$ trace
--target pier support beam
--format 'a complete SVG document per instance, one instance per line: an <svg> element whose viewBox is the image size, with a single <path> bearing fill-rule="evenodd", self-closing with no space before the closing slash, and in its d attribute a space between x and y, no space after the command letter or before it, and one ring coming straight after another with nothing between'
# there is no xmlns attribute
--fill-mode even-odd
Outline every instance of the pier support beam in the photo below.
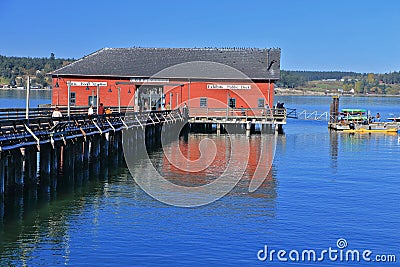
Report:
<svg viewBox="0 0 400 267"><path fill-rule="evenodd" d="M6 174L5 176L6 169L6 165L7 157L1 153L0 156L0 193L1 195L4 194L5 190L5 182Z"/></svg>
<svg viewBox="0 0 400 267"><path fill-rule="evenodd" d="M100 155L100 142L101 136L95 136L92 141L91 144L92 147L91 148L92 152L91 150L92 155L94 158L98 158Z"/></svg>
<svg viewBox="0 0 400 267"><path fill-rule="evenodd" d="M89 161L90 155L90 142L87 140L83 142L83 159L84 163L87 163Z"/></svg>
<svg viewBox="0 0 400 267"><path fill-rule="evenodd" d="M37 154L36 147L32 146L25 148L24 166L25 168L24 173L25 171L24 180L24 184L29 186L37 183L37 178L38 180L37 173Z"/></svg>
<svg viewBox="0 0 400 267"><path fill-rule="evenodd" d="M23 164L25 156L25 149L17 149L12 152L14 159L14 169L15 171L14 176L15 174L14 179L15 185L21 188L23 187L24 183L24 164Z"/></svg>
<svg viewBox="0 0 400 267"><path fill-rule="evenodd" d="M51 158L52 146L49 144L45 144L47 145L41 145L40 150L40 170L41 176L49 176L51 172Z"/></svg>
<svg viewBox="0 0 400 267"><path fill-rule="evenodd" d="M250 137L251 131L251 124L252 126L251 122L247 122L246 125L246 136L249 137Z"/></svg>

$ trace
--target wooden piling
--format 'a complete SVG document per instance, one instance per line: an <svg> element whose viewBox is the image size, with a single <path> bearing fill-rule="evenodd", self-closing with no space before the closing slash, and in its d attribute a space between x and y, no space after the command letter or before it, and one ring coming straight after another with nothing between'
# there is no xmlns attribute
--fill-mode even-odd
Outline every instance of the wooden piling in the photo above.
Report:
<svg viewBox="0 0 400 267"><path fill-rule="evenodd" d="M2 153L0 153L0 195L3 195L5 191L5 187L6 167L7 156L6 156Z"/></svg>

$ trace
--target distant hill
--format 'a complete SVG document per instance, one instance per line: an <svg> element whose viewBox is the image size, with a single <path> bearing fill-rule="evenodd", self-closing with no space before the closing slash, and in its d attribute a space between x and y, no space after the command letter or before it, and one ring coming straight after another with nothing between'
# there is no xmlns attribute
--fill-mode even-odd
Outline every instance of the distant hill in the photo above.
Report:
<svg viewBox="0 0 400 267"><path fill-rule="evenodd" d="M4 56L0 55L0 87L13 87L26 86L26 76L28 75L31 77L32 81L31 80L32 85L42 87L42 88L47 87L51 85L51 78L46 76L46 74L70 63L76 60L72 59L66 59L56 58L52 52L49 58L41 58L19 57L12 57Z"/></svg>
<svg viewBox="0 0 400 267"><path fill-rule="evenodd" d="M394 72L381 74L367 73L332 71L299 71L281 70L281 79L276 83L277 87L288 88L294 88L304 90L319 91L334 90L338 90L341 92L353 92L356 94L387 94L396 95L400 93L400 72Z"/></svg>

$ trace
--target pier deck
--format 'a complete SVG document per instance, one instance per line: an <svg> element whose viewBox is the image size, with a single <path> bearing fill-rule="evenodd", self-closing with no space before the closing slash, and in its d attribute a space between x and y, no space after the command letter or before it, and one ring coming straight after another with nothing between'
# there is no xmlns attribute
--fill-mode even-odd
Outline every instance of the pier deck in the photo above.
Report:
<svg viewBox="0 0 400 267"><path fill-rule="evenodd" d="M262 108L252 109L246 109L234 108L224 109L199 108L195 109L191 109L190 112L189 123L212 123L235 124L250 123L257 124L282 125L286 124L286 109L282 108L274 109L268 109L266 110Z"/></svg>

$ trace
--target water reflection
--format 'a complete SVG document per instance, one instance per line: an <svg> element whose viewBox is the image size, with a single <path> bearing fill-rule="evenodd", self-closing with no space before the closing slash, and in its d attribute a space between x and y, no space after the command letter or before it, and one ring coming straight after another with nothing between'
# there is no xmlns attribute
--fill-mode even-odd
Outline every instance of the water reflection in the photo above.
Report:
<svg viewBox="0 0 400 267"><path fill-rule="evenodd" d="M384 133L362 134L358 133L354 134L334 131L329 132L330 142L330 148L331 166L335 173L339 172L341 168L347 168L348 171L354 169L353 163L356 162L367 169L379 165L377 161L379 157L385 156L387 161L393 159L389 156L381 154L384 147L392 153L398 153L399 139L397 133Z"/></svg>
<svg viewBox="0 0 400 267"><path fill-rule="evenodd" d="M6 194L2 203L3 214L0 219L0 266L13 265L17 262L23 266L26 262L32 260L32 253L38 248L44 244L56 255L62 255L62 257L58 257L56 262L51 262L45 265L58 265L64 263L59 261L62 259L68 262L68 233L71 217L75 216L80 213L97 198L103 195L104 189L108 176L109 166L107 162L96 161L83 168L77 168L71 172L66 172L62 175L49 177L39 177L39 183L35 185L20 191L16 191L15 194Z"/></svg>
<svg viewBox="0 0 400 267"><path fill-rule="evenodd" d="M270 198L276 198L275 183L271 169L275 151L276 135L254 135L249 138L243 135L234 135L190 134L187 140L183 138L150 152L150 160L146 160L144 156L133 148L124 153L130 159L129 163L132 176L145 184L146 188L151 188L161 199L168 194L168 198L174 198L191 197L201 199L212 198L219 194L219 190L229 188L224 186L233 181L221 177L232 177L239 176L238 183L228 195L244 195L253 197ZM154 167L159 175L169 182L155 183L151 176L147 175ZM218 180L221 186L202 191L202 186L210 185ZM235 168L239 162L245 166L243 173L239 167ZM192 189L183 191L173 185L181 186ZM233 146L240 153L233 153ZM251 191L260 187L255 193Z"/></svg>
<svg viewBox="0 0 400 267"><path fill-rule="evenodd" d="M165 217L171 219L183 213L187 214L187 210L164 205L148 196L136 185L124 163L118 165L102 160L94 160L90 164L79 167L75 166L74 171L60 171L57 176L39 177L37 185L12 194L7 194L2 204L0 220L0 265L30 265L43 262L47 265L71 264L71 240L78 239L82 242L80 235L102 240L101 236L109 231L125 231L114 224L109 230L105 222L121 222L119 218L125 218L127 224L134 222L140 224L146 223L149 218L144 220L143 216L153 216L162 211ZM242 159L247 161L247 167L242 178L235 188L222 201L218 201L203 208L190 211L191 217L206 216L203 218L229 218L234 217L240 220L251 217L265 220L276 216L275 200L277 196L276 188L277 184L273 169L266 172L265 177L256 177L261 160L266 160L261 167L269 166L273 159L272 149L263 157L261 151L268 146L267 139L260 135L249 138L242 136L234 136L230 139L225 136L210 135L206 137L215 141L218 153L210 167L189 175L170 165L162 150L157 148L150 153L151 162L145 162L138 157L134 175L145 175L153 165L173 182L189 186L201 185L213 180L224 168L229 160L229 153L231 146L249 144L251 157ZM198 146L204 136L190 135L187 139L183 138L169 144L164 150L173 154L179 150L191 160L199 157ZM249 194L249 185L254 178L265 178L258 190ZM90 216L90 224L81 225L80 221L88 222ZM107 216L106 209L114 211ZM86 260L83 256L78 262ZM250 215L249 208L254 209ZM85 227L88 231L83 233ZM134 237L128 239L134 241Z"/></svg>

